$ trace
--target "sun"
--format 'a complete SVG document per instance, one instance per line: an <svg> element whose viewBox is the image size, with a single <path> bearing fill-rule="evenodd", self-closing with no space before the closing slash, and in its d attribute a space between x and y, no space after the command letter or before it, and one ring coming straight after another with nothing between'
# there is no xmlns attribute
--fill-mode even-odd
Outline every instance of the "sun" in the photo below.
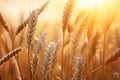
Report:
<svg viewBox="0 0 120 80"><path fill-rule="evenodd" d="M102 6L103 5L105 0L78 0L79 5L82 7L87 8L91 8L95 6Z"/></svg>

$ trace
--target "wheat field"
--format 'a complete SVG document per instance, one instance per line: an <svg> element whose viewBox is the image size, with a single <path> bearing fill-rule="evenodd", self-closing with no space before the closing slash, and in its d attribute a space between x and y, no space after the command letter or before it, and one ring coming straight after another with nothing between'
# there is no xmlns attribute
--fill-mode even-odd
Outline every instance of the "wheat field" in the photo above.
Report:
<svg viewBox="0 0 120 80"><path fill-rule="evenodd" d="M14 7L13 13L8 13L13 10L9 8L11 2L8 0L9 4L6 2L7 7L5 8L3 5L4 1L0 0L1 4L0 13L0 80L120 80L120 22L120 1L118 0L44 0L46 1L40 0L36 0L36 6L33 1L34 7L28 7L22 11L17 10L18 7ZM29 0L25 0L25 4L29 4ZM16 12L19 15L15 15ZM24 4L24 0L22 0L23 2ZM39 1L40 5L38 3ZM25 8L25 6L22 7ZM18 1L20 0L15 0Z"/></svg>

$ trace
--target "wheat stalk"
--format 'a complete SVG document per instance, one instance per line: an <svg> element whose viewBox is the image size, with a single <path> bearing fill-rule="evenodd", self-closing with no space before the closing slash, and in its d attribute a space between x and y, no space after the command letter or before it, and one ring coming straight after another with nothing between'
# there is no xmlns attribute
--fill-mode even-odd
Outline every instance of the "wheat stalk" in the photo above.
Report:
<svg viewBox="0 0 120 80"><path fill-rule="evenodd" d="M106 47L106 40L107 32L109 29L115 18L116 17L114 17L110 18L107 22L106 24L105 22L105 26L103 32L104 39L103 40L103 51L102 58L103 56L102 65L103 63L102 73L104 74L104 63L105 59ZM103 76L104 76L105 75L103 75Z"/></svg>
<svg viewBox="0 0 120 80"><path fill-rule="evenodd" d="M0 47L0 58L2 58L3 54L1 50L1 45Z"/></svg>
<svg viewBox="0 0 120 80"><path fill-rule="evenodd" d="M17 53L21 51L21 48L19 47L15 49L10 52L6 55L0 59L0 65L1 65L8 60L17 54L19 54Z"/></svg>
<svg viewBox="0 0 120 80"><path fill-rule="evenodd" d="M10 69L9 73L10 77L9 75L9 79L16 80L17 79L18 80L22 80L21 75L19 69L18 63L17 63L16 59L12 58L14 59L11 59L9 63L10 64L9 67L9 71Z"/></svg>

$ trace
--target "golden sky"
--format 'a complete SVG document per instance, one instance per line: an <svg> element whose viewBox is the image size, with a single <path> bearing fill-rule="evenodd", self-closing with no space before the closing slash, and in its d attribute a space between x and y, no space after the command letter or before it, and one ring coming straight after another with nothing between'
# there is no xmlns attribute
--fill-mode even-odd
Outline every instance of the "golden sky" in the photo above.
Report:
<svg viewBox="0 0 120 80"><path fill-rule="evenodd" d="M38 8L48 0L0 0L0 12L4 17L5 15L5 18L13 22L16 21L18 21L20 17L21 14L23 14L25 18L29 15L28 14L32 11L32 9ZM50 0L50 3L44 13L41 17L42 17L42 20L46 19L44 20L54 21L55 19L55 21L59 20L57 21L61 20L62 16L62 13L64 9L65 3L69 0ZM99 6L99 10L100 14L105 15L102 13L108 14L112 14L113 16L115 12L119 12L120 6L119 7L120 3L120 0L103 0L104 1L106 2L103 4L99 4L100 8ZM80 11L82 7L80 6L82 3L82 1L86 1L84 0L77 0L77 1L74 14L75 15ZM86 0L87 1L86 3L88 4L93 0ZM101 1L102 1L102 0L98 0ZM86 4L85 6L87 6Z"/></svg>

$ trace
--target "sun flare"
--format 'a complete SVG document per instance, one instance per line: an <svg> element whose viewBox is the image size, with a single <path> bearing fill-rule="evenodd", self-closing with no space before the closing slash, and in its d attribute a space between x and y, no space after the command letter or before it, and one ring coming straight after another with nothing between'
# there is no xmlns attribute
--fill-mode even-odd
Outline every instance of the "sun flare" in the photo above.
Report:
<svg viewBox="0 0 120 80"><path fill-rule="evenodd" d="M91 8L95 6L102 6L103 5L105 0L78 0L79 5L82 7L87 8Z"/></svg>

